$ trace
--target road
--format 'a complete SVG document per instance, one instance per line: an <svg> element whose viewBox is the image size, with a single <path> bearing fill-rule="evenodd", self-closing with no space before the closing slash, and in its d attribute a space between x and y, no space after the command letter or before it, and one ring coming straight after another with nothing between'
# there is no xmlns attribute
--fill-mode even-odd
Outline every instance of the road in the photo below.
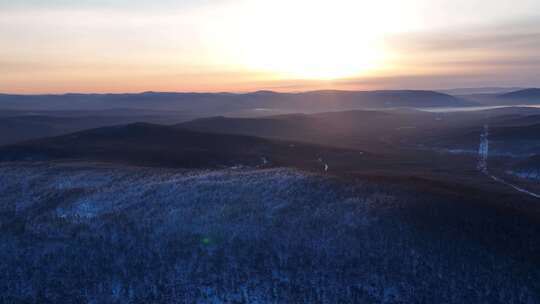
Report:
<svg viewBox="0 0 540 304"><path fill-rule="evenodd" d="M493 175L489 171L488 165L489 149L489 126L490 125L486 124L483 131L480 136L480 141L478 153L479 155L479 159L477 165L477 169L481 172L495 181L510 187L517 191L539 199L540 199L540 194L534 193L508 182L503 179Z"/></svg>

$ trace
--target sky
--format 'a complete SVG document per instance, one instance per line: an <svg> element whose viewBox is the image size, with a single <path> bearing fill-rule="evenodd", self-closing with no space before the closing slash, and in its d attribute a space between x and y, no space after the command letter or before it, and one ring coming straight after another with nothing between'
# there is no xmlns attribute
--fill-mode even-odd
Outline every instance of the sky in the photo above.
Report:
<svg viewBox="0 0 540 304"><path fill-rule="evenodd" d="M31 94L42 93L174 91L242 92L264 89L280 91L298 91L320 89L368 90L373 89L445 89L463 87L540 87L540 0L534 0L200 0L119 0L115 1L95 0L0 0L0 92Z"/></svg>

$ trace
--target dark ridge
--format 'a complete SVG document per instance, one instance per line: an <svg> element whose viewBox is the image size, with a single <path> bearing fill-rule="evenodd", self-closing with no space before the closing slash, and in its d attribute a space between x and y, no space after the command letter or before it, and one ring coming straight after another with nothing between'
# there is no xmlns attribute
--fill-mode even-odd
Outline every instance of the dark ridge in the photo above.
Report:
<svg viewBox="0 0 540 304"><path fill-rule="evenodd" d="M537 100L538 101L540 101L540 88L527 88L529 89L525 89L511 92L499 95L498 97L500 98L513 99L528 99L533 98Z"/></svg>
<svg viewBox="0 0 540 304"><path fill-rule="evenodd" d="M189 130L176 127L166 126L147 123L135 123L131 124L92 129L61 136L53 137L25 142L0 148L0 161L25 161L70 160L100 161L155 166L195 168L200 167L211 168L237 165L258 166L262 163L276 165L297 165L301 167L307 164L320 167L317 161L317 157L328 155L342 156L351 152L344 150L313 145L266 139L252 136L208 133Z"/></svg>

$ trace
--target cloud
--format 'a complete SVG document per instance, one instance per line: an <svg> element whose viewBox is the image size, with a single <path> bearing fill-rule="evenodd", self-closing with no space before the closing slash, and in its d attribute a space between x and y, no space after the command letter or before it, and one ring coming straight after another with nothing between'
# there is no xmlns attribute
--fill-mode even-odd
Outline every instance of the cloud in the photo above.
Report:
<svg viewBox="0 0 540 304"><path fill-rule="evenodd" d="M429 32L402 34L389 37L387 42L391 47L406 51L442 52L457 51L465 51L473 49L485 50L493 53L497 53L501 50L516 50L529 51L533 50L537 51L540 46L540 20L535 19L533 20L524 20L488 26L462 27L457 29Z"/></svg>

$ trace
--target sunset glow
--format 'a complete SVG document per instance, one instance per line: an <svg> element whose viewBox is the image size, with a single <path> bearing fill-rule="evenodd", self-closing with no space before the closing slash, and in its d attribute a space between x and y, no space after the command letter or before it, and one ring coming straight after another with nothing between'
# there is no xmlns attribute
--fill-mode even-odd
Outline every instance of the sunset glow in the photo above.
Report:
<svg viewBox="0 0 540 304"><path fill-rule="evenodd" d="M235 17L225 23L218 22L213 24L216 35L211 35L211 42L217 50L224 50L229 60L243 68L273 73L285 78L304 79L333 79L363 75L368 75L384 64L384 54L383 39L385 34L392 29L381 24L382 20L375 19L384 8L377 4L358 1L338 1L340 5L330 5L325 1L279 1L261 3L257 2L244 3L233 12L226 14ZM224 29L231 36L221 36L219 29Z"/></svg>
<svg viewBox="0 0 540 304"><path fill-rule="evenodd" d="M238 0L214 1L92 1L38 0L17 2L0 0L0 91L21 93L139 91L151 90L170 91L247 91L257 89L296 90L319 88L375 89L411 86L422 88L458 87L464 85L487 86L497 84L528 86L540 80L538 46L540 1L520 0L519 5L483 0L466 1L426 0L397 1L309 0L286 1ZM425 79L419 85L413 85L418 78Z"/></svg>

